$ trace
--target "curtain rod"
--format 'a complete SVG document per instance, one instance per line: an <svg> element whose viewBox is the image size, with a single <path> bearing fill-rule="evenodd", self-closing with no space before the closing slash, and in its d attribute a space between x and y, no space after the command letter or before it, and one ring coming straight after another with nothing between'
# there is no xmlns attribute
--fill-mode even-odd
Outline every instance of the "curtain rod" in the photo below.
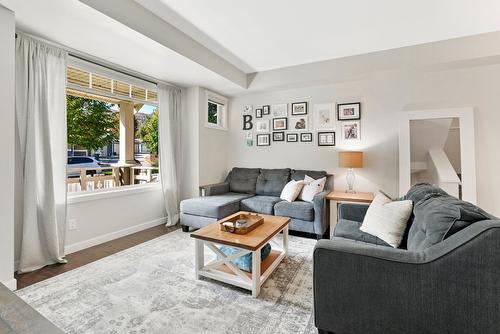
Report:
<svg viewBox="0 0 500 334"><path fill-rule="evenodd" d="M61 44L27 33L18 30L15 34L15 37L17 40L18 34L26 36L45 43L58 48L65 50L71 56L78 59L103 67L120 73L126 75L154 84L162 83L171 87L178 88L183 88L173 84L143 74L126 68L122 66L106 61L94 56L76 50Z"/></svg>

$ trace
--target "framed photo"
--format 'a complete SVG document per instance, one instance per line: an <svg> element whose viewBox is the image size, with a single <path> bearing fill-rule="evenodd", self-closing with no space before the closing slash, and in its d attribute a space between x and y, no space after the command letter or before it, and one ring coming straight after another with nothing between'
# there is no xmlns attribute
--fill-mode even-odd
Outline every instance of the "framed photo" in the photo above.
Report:
<svg viewBox="0 0 500 334"><path fill-rule="evenodd" d="M270 134L257 134L256 137L257 142L257 146L270 146Z"/></svg>
<svg viewBox="0 0 500 334"><path fill-rule="evenodd" d="M335 146L335 132L331 131L332 132L318 132L318 146Z"/></svg>
<svg viewBox="0 0 500 334"><path fill-rule="evenodd" d="M282 131L278 132L273 132L273 141L277 142L278 141L284 141L285 139L285 133Z"/></svg>
<svg viewBox="0 0 500 334"><path fill-rule="evenodd" d="M339 121L348 120L360 120L361 116L361 103L357 102L359 103L337 104L337 118Z"/></svg>
<svg viewBox="0 0 500 334"><path fill-rule="evenodd" d="M245 105L243 111L243 113L247 114L251 114L253 110L253 106L251 105Z"/></svg>
<svg viewBox="0 0 500 334"><path fill-rule="evenodd" d="M358 141L362 138L360 138L361 133L360 125L360 121L354 121L350 122L342 122L342 139L345 141Z"/></svg>
<svg viewBox="0 0 500 334"><path fill-rule="evenodd" d="M298 142L298 134L296 133L287 133L286 136L286 141L289 142Z"/></svg>
<svg viewBox="0 0 500 334"><path fill-rule="evenodd" d="M307 113L307 102L300 102L296 103L292 103L292 110L291 114L294 115L306 115Z"/></svg>
<svg viewBox="0 0 500 334"><path fill-rule="evenodd" d="M325 129L331 130L336 129L335 109L333 103L329 103L325 104L315 104L313 107L313 117L314 129L319 130L327 130Z"/></svg>
<svg viewBox="0 0 500 334"><path fill-rule="evenodd" d="M268 119L266 120L259 120L255 121L255 126L256 132L270 132L270 123Z"/></svg>
<svg viewBox="0 0 500 334"><path fill-rule="evenodd" d="M263 116L263 112L262 108L256 108L255 111L255 117L258 118L262 118Z"/></svg>
<svg viewBox="0 0 500 334"><path fill-rule="evenodd" d="M274 105L271 105L271 115L276 118L288 117L288 104L278 104Z"/></svg>
<svg viewBox="0 0 500 334"><path fill-rule="evenodd" d="M288 119L286 118L274 118L273 121L273 131L280 130L287 130L288 126Z"/></svg>
<svg viewBox="0 0 500 334"><path fill-rule="evenodd" d="M265 105L262 107L263 113L263 115L270 115L270 107L269 105Z"/></svg>
<svg viewBox="0 0 500 334"><path fill-rule="evenodd" d="M304 131L309 129L308 118L307 116L301 116L297 117L290 117L290 128L291 130Z"/></svg>
<svg viewBox="0 0 500 334"><path fill-rule="evenodd" d="M300 136L300 141L303 142L312 142L313 140L313 134L311 133L301 133Z"/></svg>
<svg viewBox="0 0 500 334"><path fill-rule="evenodd" d="M247 131L245 134L245 142L247 146L253 146L253 135L252 131Z"/></svg>

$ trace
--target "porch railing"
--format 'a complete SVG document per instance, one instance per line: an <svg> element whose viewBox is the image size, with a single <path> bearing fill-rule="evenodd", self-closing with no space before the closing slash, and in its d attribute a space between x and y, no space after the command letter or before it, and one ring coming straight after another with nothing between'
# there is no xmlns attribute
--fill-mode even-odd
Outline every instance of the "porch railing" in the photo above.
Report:
<svg viewBox="0 0 500 334"><path fill-rule="evenodd" d="M103 189L110 189L128 185L152 183L159 181L158 167L140 166L127 166L123 167L117 166L110 166L107 167L73 168L68 168L67 173L67 189L68 193L91 191Z"/></svg>

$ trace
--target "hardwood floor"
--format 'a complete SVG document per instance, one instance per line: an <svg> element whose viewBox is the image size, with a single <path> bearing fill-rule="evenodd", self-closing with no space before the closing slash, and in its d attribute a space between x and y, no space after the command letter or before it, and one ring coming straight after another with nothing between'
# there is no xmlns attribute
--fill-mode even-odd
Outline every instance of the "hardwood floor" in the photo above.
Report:
<svg viewBox="0 0 500 334"><path fill-rule="evenodd" d="M21 289L28 286L82 266L105 257L121 251L139 244L179 229L179 226L168 227L160 225L117 239L95 246L67 255L68 264L56 264L44 267L38 270L20 275L16 274L17 284L17 289Z"/></svg>

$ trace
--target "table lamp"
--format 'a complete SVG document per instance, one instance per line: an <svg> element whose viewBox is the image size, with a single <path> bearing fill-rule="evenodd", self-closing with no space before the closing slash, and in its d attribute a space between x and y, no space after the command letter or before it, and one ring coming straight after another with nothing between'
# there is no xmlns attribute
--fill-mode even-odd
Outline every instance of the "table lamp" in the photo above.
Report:
<svg viewBox="0 0 500 334"><path fill-rule="evenodd" d="M346 179L348 186L348 190L345 191L348 193L356 193L353 189L355 178L354 168L363 168L363 152L346 151L344 152L339 152L339 167L348 168Z"/></svg>

